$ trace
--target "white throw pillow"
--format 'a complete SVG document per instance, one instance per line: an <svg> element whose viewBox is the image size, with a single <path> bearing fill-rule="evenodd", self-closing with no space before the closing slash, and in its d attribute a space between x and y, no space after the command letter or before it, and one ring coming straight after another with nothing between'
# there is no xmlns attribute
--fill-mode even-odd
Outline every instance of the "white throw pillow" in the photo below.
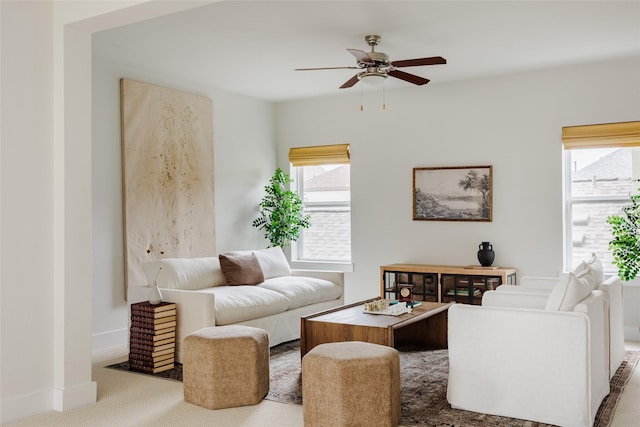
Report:
<svg viewBox="0 0 640 427"><path fill-rule="evenodd" d="M590 285L592 290L597 289L599 285L596 271L590 265L583 261L576 268L573 273L574 275L582 277Z"/></svg>
<svg viewBox="0 0 640 427"><path fill-rule="evenodd" d="M574 273L570 273L563 277L558 285L553 288L547 300L546 310L551 311L572 311L576 305L590 294L592 290L592 286L584 272L579 275L575 275Z"/></svg>
<svg viewBox="0 0 640 427"><path fill-rule="evenodd" d="M291 270L285 255L280 247L273 247L271 248L263 249L252 251L248 250L232 251L226 253L223 255L245 255L253 253L257 258L263 273L265 280L272 278L291 275Z"/></svg>
<svg viewBox="0 0 640 427"><path fill-rule="evenodd" d="M270 248L259 250L253 252L257 257L263 271L265 279L270 279L272 278L291 275L291 270L285 255L280 247L274 247Z"/></svg>
<svg viewBox="0 0 640 427"><path fill-rule="evenodd" d="M604 276L602 263L596 255L597 254L592 254L592 256L589 260L581 262L576 268L574 272L576 275L580 275L581 273L586 272L587 274L586 276L593 286L593 290L597 290L604 281Z"/></svg>
<svg viewBox="0 0 640 427"><path fill-rule="evenodd" d="M143 270L147 280L147 284L152 285L157 275L157 285L161 288L191 290L197 290L210 287L226 285L226 281L220 267L219 261L217 257L207 257L205 258L170 258L146 262L142 264ZM159 271L159 267L163 269Z"/></svg>

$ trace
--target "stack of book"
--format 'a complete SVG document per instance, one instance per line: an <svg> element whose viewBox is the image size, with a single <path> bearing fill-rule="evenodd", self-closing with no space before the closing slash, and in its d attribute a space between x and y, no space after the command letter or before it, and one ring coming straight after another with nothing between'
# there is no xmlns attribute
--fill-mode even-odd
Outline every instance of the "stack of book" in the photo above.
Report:
<svg viewBox="0 0 640 427"><path fill-rule="evenodd" d="M129 357L129 368L154 373L174 369L175 351L176 309L176 304L164 302L154 305L147 302L131 304L130 352Z"/></svg>
<svg viewBox="0 0 640 427"><path fill-rule="evenodd" d="M451 296L454 295L465 296L469 296L469 289L466 287L458 287L460 288L453 289L449 289L447 293L447 295ZM473 288L473 296L479 296L481 295L481 291L477 288Z"/></svg>

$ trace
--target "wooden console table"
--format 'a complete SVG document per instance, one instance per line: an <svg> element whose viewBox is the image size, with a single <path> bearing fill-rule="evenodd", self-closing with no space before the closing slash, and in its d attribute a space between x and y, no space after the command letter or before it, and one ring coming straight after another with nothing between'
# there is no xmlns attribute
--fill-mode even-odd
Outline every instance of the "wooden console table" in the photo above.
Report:
<svg viewBox="0 0 640 427"><path fill-rule="evenodd" d="M482 295L485 291L494 289L501 284L515 285L517 270L513 268L497 267L428 265L422 264L391 264L380 267L380 294L382 298L391 299L398 299L398 286L405 284L412 285L413 297L416 301L449 302L476 304L481 304Z"/></svg>

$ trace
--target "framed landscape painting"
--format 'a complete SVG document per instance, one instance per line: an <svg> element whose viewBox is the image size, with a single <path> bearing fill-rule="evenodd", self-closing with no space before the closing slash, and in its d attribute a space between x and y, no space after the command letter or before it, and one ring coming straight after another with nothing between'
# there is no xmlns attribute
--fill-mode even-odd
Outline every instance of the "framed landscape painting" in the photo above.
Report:
<svg viewBox="0 0 640 427"><path fill-rule="evenodd" d="M456 167L429 167L413 169L413 220L450 221L492 221L492 166L460 166Z"/></svg>

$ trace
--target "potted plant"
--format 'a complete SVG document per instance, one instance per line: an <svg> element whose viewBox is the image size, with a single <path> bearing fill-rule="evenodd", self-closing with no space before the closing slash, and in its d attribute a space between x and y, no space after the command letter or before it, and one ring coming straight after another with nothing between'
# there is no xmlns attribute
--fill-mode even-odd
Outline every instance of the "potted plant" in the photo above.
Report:
<svg viewBox="0 0 640 427"><path fill-rule="evenodd" d="M265 196L261 199L259 217L253 220L252 225L257 228L265 231L265 238L269 240L271 247L279 246L283 248L298 240L302 228L310 228L310 216L303 213L304 205L298 194L288 189L288 185L293 180L278 167L265 189Z"/></svg>
<svg viewBox="0 0 640 427"><path fill-rule="evenodd" d="M631 200L631 204L623 207L621 215L612 215L607 218L607 223L612 225L612 232L613 238L609 244L609 248L613 253L613 263L618 269L618 276L624 281L628 281L634 279L640 270L640 194L635 194L630 196Z"/></svg>

